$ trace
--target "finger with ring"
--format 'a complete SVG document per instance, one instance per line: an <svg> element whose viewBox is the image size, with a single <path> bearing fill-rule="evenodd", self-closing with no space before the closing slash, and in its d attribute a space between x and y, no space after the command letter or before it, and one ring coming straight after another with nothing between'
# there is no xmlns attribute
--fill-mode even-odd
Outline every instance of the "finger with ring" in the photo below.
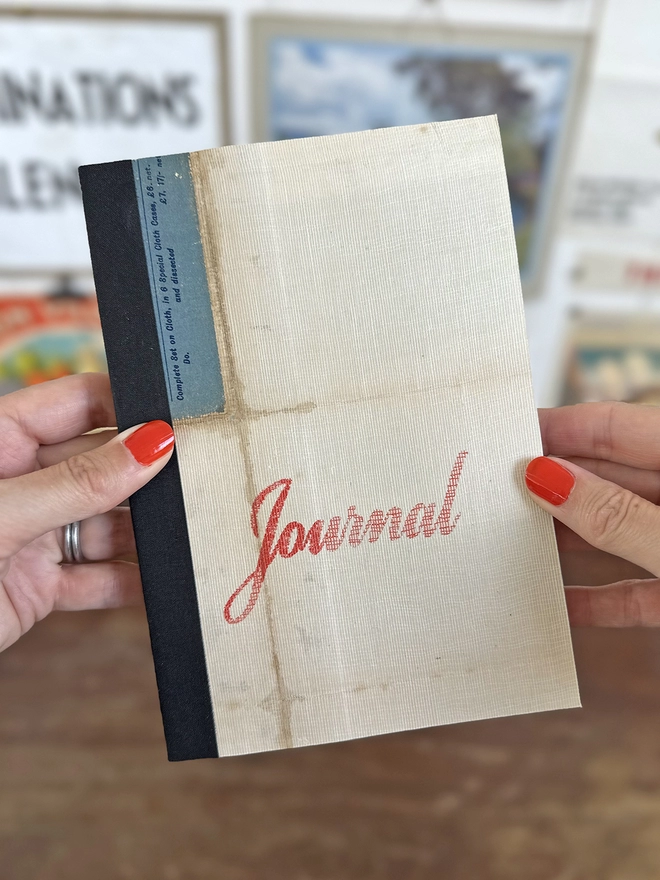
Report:
<svg viewBox="0 0 660 880"><path fill-rule="evenodd" d="M129 508L116 508L109 512L92 517L77 524L72 523L62 529L61 545L63 563L68 564L116 559L136 559L136 550Z"/></svg>

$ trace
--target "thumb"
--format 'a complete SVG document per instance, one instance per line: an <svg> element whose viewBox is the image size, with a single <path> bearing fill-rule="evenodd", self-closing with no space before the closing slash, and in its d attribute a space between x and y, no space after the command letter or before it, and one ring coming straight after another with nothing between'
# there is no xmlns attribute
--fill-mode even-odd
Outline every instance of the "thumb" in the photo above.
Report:
<svg viewBox="0 0 660 880"><path fill-rule="evenodd" d="M616 484L602 479L572 463L548 457L538 457L530 462L525 472L525 482L536 503L597 549L623 558L656 575L660 575L660 509L650 502Z"/></svg>
<svg viewBox="0 0 660 880"><path fill-rule="evenodd" d="M152 421L125 431L102 446L80 453L52 466L21 476L0 481L0 556L8 557L36 538L58 527L111 510L153 478L171 458L174 442L173 429L164 421Z"/></svg>

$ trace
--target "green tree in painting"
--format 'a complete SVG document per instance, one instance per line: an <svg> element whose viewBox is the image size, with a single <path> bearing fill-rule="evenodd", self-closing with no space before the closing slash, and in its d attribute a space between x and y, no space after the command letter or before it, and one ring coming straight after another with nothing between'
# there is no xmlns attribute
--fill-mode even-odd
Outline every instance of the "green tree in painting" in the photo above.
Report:
<svg viewBox="0 0 660 880"><path fill-rule="evenodd" d="M520 78L515 70L507 70L497 59L441 57L415 53L395 64L396 73L415 77L415 92L429 109L431 118L438 121L493 114L497 114L500 126L518 248L519 264L524 268L529 257L532 227L537 211L545 144L533 142L530 133L535 111L534 93L520 84Z"/></svg>

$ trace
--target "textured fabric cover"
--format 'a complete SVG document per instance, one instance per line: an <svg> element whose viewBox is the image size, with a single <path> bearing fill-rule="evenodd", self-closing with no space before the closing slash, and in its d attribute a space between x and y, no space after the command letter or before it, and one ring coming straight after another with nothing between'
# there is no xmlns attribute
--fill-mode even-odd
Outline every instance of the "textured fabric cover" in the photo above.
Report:
<svg viewBox="0 0 660 880"><path fill-rule="evenodd" d="M524 493L524 464L542 451L532 393L516 252L499 134L495 116L305 140L229 147L190 155L227 405L225 413L175 421L176 440L218 750L223 755L331 741L409 728L579 705L579 700L552 522Z"/></svg>

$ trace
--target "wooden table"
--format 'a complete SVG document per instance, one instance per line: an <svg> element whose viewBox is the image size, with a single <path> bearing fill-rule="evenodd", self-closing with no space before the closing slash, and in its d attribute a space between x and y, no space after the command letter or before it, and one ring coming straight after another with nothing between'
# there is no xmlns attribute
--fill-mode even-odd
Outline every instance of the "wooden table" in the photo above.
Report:
<svg viewBox="0 0 660 880"><path fill-rule="evenodd" d="M144 612L132 611L53 615L0 658L0 880L308 880L615 880L658 880L660 876L660 632L577 631L574 637L585 709L449 727L328 746L231 759L172 765L166 762Z"/></svg>

